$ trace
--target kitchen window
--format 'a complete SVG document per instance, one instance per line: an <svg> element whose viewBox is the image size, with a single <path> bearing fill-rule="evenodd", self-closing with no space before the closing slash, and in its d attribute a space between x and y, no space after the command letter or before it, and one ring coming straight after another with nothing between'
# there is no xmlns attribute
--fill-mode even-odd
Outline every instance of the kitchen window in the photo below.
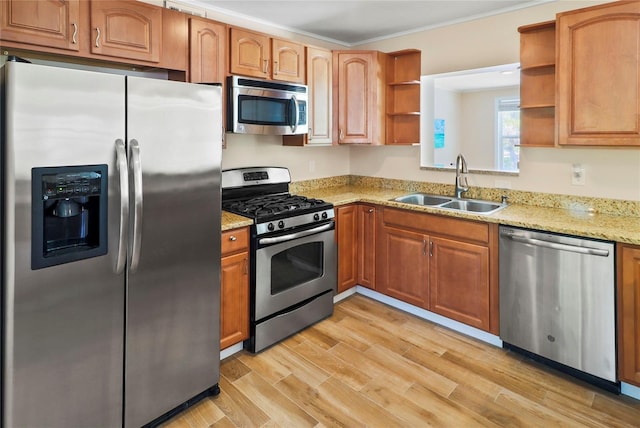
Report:
<svg viewBox="0 0 640 428"><path fill-rule="evenodd" d="M518 171L519 167L520 137L520 112L519 108L520 102L520 98L508 97L503 98L497 98L495 111L496 125L496 165L498 170L513 171Z"/></svg>

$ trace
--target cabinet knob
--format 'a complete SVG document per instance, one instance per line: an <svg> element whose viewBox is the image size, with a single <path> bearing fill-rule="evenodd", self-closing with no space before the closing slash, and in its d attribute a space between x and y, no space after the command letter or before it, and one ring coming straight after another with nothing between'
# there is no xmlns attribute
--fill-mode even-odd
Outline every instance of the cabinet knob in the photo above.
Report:
<svg viewBox="0 0 640 428"><path fill-rule="evenodd" d="M374 211L373 207L372 209L371 207L368 211L368 213L373 213Z"/></svg>
<svg viewBox="0 0 640 428"><path fill-rule="evenodd" d="M236 241L237 239L237 237L233 235L232 234L229 238L230 241Z"/></svg>

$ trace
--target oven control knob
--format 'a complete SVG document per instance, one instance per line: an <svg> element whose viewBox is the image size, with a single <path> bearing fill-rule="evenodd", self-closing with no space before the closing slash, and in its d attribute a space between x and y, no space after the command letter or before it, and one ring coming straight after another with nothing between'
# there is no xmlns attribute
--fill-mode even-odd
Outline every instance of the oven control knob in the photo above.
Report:
<svg viewBox="0 0 640 428"><path fill-rule="evenodd" d="M325 219L329 218L328 217L328 216L327 212L323 212L322 214L322 218Z"/></svg>
<svg viewBox="0 0 640 428"><path fill-rule="evenodd" d="M269 223L267 227L269 231L273 231L275 228L275 227L273 223Z"/></svg>
<svg viewBox="0 0 640 428"><path fill-rule="evenodd" d="M313 218L316 222L317 221L320 219L320 216L317 212L316 214L314 214Z"/></svg>
<svg viewBox="0 0 640 428"><path fill-rule="evenodd" d="M282 220L278 222L278 226L281 230L282 229L285 227L284 220L283 222Z"/></svg>

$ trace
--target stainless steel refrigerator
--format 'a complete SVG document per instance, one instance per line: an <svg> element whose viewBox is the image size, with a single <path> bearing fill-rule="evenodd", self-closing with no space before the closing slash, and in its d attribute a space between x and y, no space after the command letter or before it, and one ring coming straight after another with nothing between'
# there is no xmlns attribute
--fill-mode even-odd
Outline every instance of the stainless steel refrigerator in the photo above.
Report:
<svg viewBox="0 0 640 428"><path fill-rule="evenodd" d="M2 426L9 427L140 427L194 399L219 391L220 180L222 127L220 87L14 62L7 62L0 70L2 97L2 147L0 158L2 189Z"/></svg>

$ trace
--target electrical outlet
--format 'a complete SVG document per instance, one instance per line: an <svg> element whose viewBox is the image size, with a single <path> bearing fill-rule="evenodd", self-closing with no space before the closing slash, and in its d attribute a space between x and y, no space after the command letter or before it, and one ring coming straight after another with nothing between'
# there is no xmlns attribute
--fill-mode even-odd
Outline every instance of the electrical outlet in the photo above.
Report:
<svg viewBox="0 0 640 428"><path fill-rule="evenodd" d="M580 164L573 164L572 167L572 185L585 185L586 177L585 168Z"/></svg>

